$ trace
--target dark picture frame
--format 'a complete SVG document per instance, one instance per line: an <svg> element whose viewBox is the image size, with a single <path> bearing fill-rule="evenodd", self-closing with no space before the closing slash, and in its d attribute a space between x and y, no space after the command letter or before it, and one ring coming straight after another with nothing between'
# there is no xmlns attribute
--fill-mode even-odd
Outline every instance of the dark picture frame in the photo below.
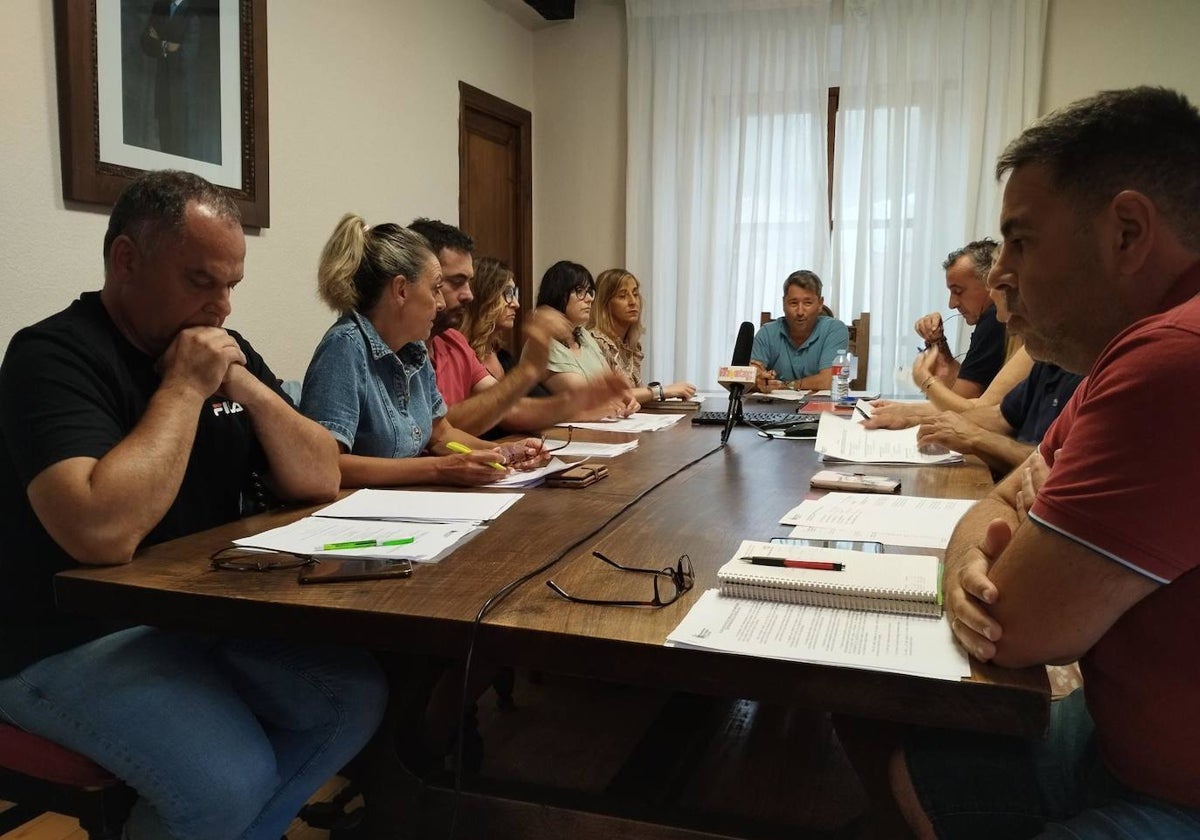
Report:
<svg viewBox="0 0 1200 840"><path fill-rule="evenodd" d="M226 162L240 163L240 185L232 186L208 175L205 161L152 150L148 153L168 162L143 168L102 159L100 43L97 22L98 4L107 16L119 15L123 0L54 0L54 13L63 194L65 200L111 205L129 182L147 168L176 168L195 172L220 185L240 207L244 226L264 228L269 226L269 171L266 0L208 0L212 8L236 6L238 17L236 21L238 85L221 83L220 95L238 103L239 131L227 124L225 135L234 137L233 154L225 154ZM128 100L123 77L116 80L122 100ZM124 149L142 144L125 145L123 137L117 139ZM104 136L111 148L112 137ZM114 80L106 78L110 90Z"/></svg>

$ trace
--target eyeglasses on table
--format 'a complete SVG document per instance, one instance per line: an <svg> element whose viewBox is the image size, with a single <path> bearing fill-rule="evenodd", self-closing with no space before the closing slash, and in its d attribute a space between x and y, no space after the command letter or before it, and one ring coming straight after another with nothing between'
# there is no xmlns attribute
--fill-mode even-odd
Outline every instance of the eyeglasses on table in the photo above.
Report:
<svg viewBox="0 0 1200 840"><path fill-rule="evenodd" d="M567 439L564 441L554 441L558 445L548 447L546 438L544 434L541 435L541 440L543 452L548 453L552 453L565 448L570 445L573 437L574 425L567 425Z"/></svg>
<svg viewBox="0 0 1200 840"><path fill-rule="evenodd" d="M679 557L674 566L669 566L659 569L653 569L625 566L607 557L599 551L593 551L591 555L622 571L652 575L653 598L649 600L620 600L583 598L569 594L552 580L547 581L547 586L558 595L571 602L591 605L665 607L675 602L683 594L691 590L694 585L694 573L689 556L685 553Z"/></svg>
<svg viewBox="0 0 1200 840"><path fill-rule="evenodd" d="M210 567L215 570L266 572L283 569L296 569L317 564L321 561L316 556L268 549L260 549L237 546L230 546L214 552L210 557Z"/></svg>

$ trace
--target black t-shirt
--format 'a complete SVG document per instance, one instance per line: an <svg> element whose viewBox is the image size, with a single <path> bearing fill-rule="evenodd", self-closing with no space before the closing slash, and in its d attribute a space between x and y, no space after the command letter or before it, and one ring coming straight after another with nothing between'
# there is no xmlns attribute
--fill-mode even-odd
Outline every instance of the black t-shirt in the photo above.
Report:
<svg viewBox="0 0 1200 840"><path fill-rule="evenodd" d="M977 322L969 344L969 348L959 370L958 377L977 384L985 391L1005 363L1006 341L1006 329L997 319L994 303L984 311Z"/></svg>
<svg viewBox="0 0 1200 840"><path fill-rule="evenodd" d="M0 367L0 502L5 514L0 520L0 677L40 659L116 630L114 623L58 612L53 599L53 574L77 564L46 533L28 501L26 486L47 467L71 457L101 458L135 428L160 384L154 360L131 345L112 323L97 293L87 293L63 311L14 335ZM142 543L143 547L198 531L239 518L241 493L250 487L253 471L266 468L265 456L241 405L213 396L200 412L196 437L182 485L170 509ZM244 339L231 331L247 358L247 370L282 395L274 375Z"/></svg>
<svg viewBox="0 0 1200 840"><path fill-rule="evenodd" d="M1039 444L1049 427L1058 416L1084 377L1078 374L1070 373L1055 365L1044 362L1035 362L1028 377L1011 390L1002 400L1000 408L1004 419L1016 432L1016 440L1026 443Z"/></svg>

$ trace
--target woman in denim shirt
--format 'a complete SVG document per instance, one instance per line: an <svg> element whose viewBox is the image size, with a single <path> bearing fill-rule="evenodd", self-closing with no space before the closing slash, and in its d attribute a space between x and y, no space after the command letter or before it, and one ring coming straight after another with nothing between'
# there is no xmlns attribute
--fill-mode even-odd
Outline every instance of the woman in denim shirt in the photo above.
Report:
<svg viewBox="0 0 1200 840"><path fill-rule="evenodd" d="M323 300L341 316L320 341L304 379L301 412L331 431L341 448L340 464L343 487L431 484L481 485L497 480L497 468L531 469L549 461L538 438L501 444L481 440L452 427L444 416L446 412L423 341L429 337L435 315L444 307L440 266L423 236L391 222L370 228L360 216L344 215L321 254L317 288ZM445 451L449 442L457 442L475 451L421 458L424 451Z"/></svg>

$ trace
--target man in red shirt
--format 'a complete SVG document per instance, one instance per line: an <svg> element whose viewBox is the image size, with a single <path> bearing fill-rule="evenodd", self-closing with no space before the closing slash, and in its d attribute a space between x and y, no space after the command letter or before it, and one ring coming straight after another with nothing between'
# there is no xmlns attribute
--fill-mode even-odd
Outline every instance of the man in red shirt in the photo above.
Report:
<svg viewBox="0 0 1200 840"><path fill-rule="evenodd" d="M548 363L549 343L555 331L569 332L570 326L558 313L537 313L525 326L526 343L517 364L500 380L491 375L475 354L465 336L459 330L466 305L473 300L470 282L474 275L472 238L455 226L436 220L418 217L408 227L427 238L442 267L445 308L438 315L427 346L435 372L437 387L448 407L447 418L454 427L479 436L499 426L506 431L535 432L592 409L598 409L611 403L615 408L623 406L626 386L617 376L597 380L577 390L540 398L526 396L540 381ZM608 413L600 409L598 417Z"/></svg>
<svg viewBox="0 0 1200 840"><path fill-rule="evenodd" d="M919 837L1200 838L1200 672L1195 667L1195 639L1200 636L1200 573L1185 501L1195 498L1200 450L1195 444L1194 403L1200 391L1200 116L1183 96L1158 87L1105 92L1048 115L1013 141L998 160L997 176L1009 175L1001 214L1002 248L990 283L1005 294L1011 314L1009 329L1023 335L1030 355L1087 376L1034 455L963 518L946 552L947 613L957 638L973 655L1008 667L1081 660L1085 688L1053 706L1049 733L1038 743L927 734L915 738L892 764L893 788L907 819ZM1042 456L1050 471L1033 499L1027 474Z"/></svg>

